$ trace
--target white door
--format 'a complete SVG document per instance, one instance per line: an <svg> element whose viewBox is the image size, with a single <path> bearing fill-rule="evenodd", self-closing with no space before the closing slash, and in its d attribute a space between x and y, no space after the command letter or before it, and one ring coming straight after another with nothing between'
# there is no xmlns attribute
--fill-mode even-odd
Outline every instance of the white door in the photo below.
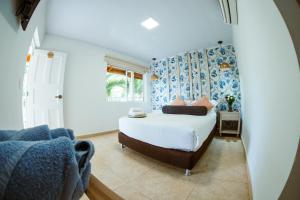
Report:
<svg viewBox="0 0 300 200"><path fill-rule="evenodd" d="M26 106L26 124L24 124L25 129L26 128L46 124L52 129L55 128L64 127L63 112L63 92L64 74L66 58L66 54L65 53L36 49L33 53L28 72L28 82L27 86L28 96L28 100Z"/></svg>

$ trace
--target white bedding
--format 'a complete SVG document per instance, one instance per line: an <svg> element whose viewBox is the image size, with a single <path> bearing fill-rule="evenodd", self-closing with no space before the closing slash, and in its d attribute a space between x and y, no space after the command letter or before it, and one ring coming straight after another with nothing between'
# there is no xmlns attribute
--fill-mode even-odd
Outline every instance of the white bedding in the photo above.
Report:
<svg viewBox="0 0 300 200"><path fill-rule="evenodd" d="M174 114L152 113L147 114L147 117L143 118L137 118L121 117L119 120L119 130L128 136L147 143L157 146L165 148L176 149L186 151L196 151L200 148L202 144L207 138L214 127L216 123L216 113L212 110L205 116L181 115Z"/></svg>

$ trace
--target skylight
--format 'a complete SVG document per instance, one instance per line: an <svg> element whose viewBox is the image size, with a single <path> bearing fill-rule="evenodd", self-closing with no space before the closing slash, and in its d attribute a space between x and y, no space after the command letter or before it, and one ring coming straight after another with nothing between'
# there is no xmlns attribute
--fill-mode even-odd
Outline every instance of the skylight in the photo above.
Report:
<svg viewBox="0 0 300 200"><path fill-rule="evenodd" d="M159 23L157 21L150 17L150 18L147 19L141 23L142 26L149 30L153 29L158 26L159 26Z"/></svg>

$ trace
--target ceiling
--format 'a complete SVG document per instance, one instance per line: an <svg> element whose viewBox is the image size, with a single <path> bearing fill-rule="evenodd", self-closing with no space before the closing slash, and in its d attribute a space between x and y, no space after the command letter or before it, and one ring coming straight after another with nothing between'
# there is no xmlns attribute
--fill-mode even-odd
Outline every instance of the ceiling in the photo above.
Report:
<svg viewBox="0 0 300 200"><path fill-rule="evenodd" d="M218 4L218 0L49 0L47 19L47 33L59 35L95 44L136 58L148 62L153 57L161 58L189 50L209 47L217 45L217 40L222 40L226 43L232 43L232 30L230 25L224 24L221 14L220 8ZM150 17L154 18L160 25L156 28L150 31L141 26L141 22Z"/></svg>

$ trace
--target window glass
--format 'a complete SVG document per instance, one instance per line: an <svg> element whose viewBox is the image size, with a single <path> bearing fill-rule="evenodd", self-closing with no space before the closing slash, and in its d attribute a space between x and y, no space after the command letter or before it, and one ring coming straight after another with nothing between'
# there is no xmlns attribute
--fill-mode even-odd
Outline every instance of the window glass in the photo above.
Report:
<svg viewBox="0 0 300 200"><path fill-rule="evenodd" d="M127 101L127 81L126 77L125 72L124 70L114 69L115 68L111 68L107 70L106 77L106 92L108 101Z"/></svg>
<svg viewBox="0 0 300 200"><path fill-rule="evenodd" d="M144 94L143 90L144 92L144 87L143 74L135 73L134 74L134 82L133 80L134 88L134 100L137 101L143 101Z"/></svg>
<svg viewBox="0 0 300 200"><path fill-rule="evenodd" d="M110 101L117 101L121 102L132 101L143 101L143 97L144 93L143 94L144 87L143 78L143 74L138 73L131 71L126 70L117 68L113 66L108 66L107 68L106 79L106 88L107 100Z"/></svg>

